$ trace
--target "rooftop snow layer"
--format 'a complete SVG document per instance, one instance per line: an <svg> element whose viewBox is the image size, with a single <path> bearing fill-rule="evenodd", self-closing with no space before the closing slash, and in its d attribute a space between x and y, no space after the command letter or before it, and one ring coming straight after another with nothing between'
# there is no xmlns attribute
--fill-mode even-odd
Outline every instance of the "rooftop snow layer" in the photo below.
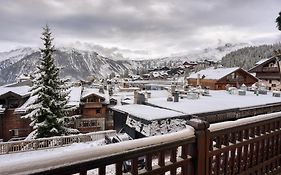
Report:
<svg viewBox="0 0 281 175"><path fill-rule="evenodd" d="M68 101L67 106L75 106L79 107L81 96L82 87L80 86L78 87L71 87L70 90L69 97Z"/></svg>
<svg viewBox="0 0 281 175"><path fill-rule="evenodd" d="M210 91L210 96L202 96L198 99L193 100L185 98L179 100L179 102L168 102L165 96L157 98L152 98L148 99L148 103L159 107L176 111L181 112L185 114L196 114L201 113L218 111L237 108L249 107L268 104L276 103L281 102L281 97L272 97L272 93L269 92L268 95L262 95L256 96L253 92L247 91L245 96L234 95L230 94L226 91L220 90L222 91Z"/></svg>
<svg viewBox="0 0 281 175"><path fill-rule="evenodd" d="M129 104L131 105L126 105L114 106L113 109L119 110L127 113L136 117L141 118L147 120L156 120L160 119L177 117L185 115L183 113L177 112L171 110L163 109L155 107L145 105L135 104Z"/></svg>
<svg viewBox="0 0 281 175"><path fill-rule="evenodd" d="M213 69L215 68L210 68L203 70L200 71L192 74L188 77L191 78L196 78L194 79L198 78L198 74L200 74L200 77L201 79L203 75L204 77L204 79L211 79L218 80L235 71L239 69L239 67L234 67L232 68L221 68Z"/></svg>
<svg viewBox="0 0 281 175"><path fill-rule="evenodd" d="M255 64L258 65L259 65L272 58L264 58L266 59L262 59Z"/></svg>
<svg viewBox="0 0 281 175"><path fill-rule="evenodd" d="M98 88L84 88L81 96L82 98L82 99L88 96L93 94L103 98L105 99L105 103L109 103L109 95L108 91L104 90L104 93L100 93Z"/></svg>
<svg viewBox="0 0 281 175"><path fill-rule="evenodd" d="M30 94L29 90L32 88L28 86L11 87L2 87L4 86L0 87L0 96L5 94L9 92L12 92L21 96L26 96Z"/></svg>
<svg viewBox="0 0 281 175"><path fill-rule="evenodd" d="M27 109L28 106L34 103L37 98L37 96L31 96L23 105L18 108L15 109L15 113L25 113Z"/></svg>

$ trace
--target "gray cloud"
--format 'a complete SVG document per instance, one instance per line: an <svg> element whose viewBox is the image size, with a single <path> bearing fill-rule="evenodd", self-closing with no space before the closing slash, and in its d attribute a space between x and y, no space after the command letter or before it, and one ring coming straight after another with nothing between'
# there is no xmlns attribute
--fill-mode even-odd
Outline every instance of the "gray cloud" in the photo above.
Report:
<svg viewBox="0 0 281 175"><path fill-rule="evenodd" d="M166 55L179 52L187 52L194 49L215 45L220 38L223 42L267 42L276 41L280 32L276 29L275 19L281 9L281 0L269 0L265 1L257 0L199 0L195 1L187 0L144 0L140 1L122 0L85 0L81 1L73 0L0 0L0 21L1 25L0 30L0 50L3 50L15 47L19 45L29 45L40 46L40 42L41 27L48 23L51 27L58 45L62 45L79 41L83 43L90 43L93 45L103 45L107 51L113 48L119 48L111 52L131 56L153 56Z"/></svg>

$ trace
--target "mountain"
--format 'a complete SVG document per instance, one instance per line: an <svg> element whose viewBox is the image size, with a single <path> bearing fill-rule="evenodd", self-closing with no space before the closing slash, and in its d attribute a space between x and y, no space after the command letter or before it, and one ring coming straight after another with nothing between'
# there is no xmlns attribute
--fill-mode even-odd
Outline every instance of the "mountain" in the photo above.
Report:
<svg viewBox="0 0 281 175"><path fill-rule="evenodd" d="M70 48L59 48L55 51L54 56L57 64L61 69L61 77L67 77L73 80L86 79L90 76L94 76L100 78L107 78L112 72L120 75L124 74L125 70L128 70L133 73L136 73L141 70L145 70L157 67L169 66L170 67L181 65L184 61L201 60L207 59L218 60L224 55L229 52L235 50L244 46L246 44L227 44L214 48L209 48L188 54L184 53L180 55L169 57L155 59L137 60L121 60L111 59L100 55L96 52L91 50L81 50ZM4 84L14 82L16 78L23 74L33 74L37 65L39 64L40 54L39 50L28 48L20 48L22 49L13 50L9 52L4 52L0 53L0 84Z"/></svg>
<svg viewBox="0 0 281 175"><path fill-rule="evenodd" d="M274 50L276 50L281 49L281 45L280 43L276 43L278 44L266 45L255 46L245 47L231 52L227 54L223 57L222 58L221 64L225 67L237 67L235 66L241 67L247 70L251 68L255 65L255 63L262 59L271 57L273 54Z"/></svg>
<svg viewBox="0 0 281 175"><path fill-rule="evenodd" d="M93 74L97 77L101 77L105 75L109 75L112 72L117 72L121 73L125 70L129 68L129 64L125 61L119 62L121 61L115 61L101 56L95 52L87 51L81 51L73 49L67 50L57 50L53 53L57 64L61 69L61 76L70 78L73 80L81 79L85 79ZM34 51L34 52L25 56L21 59L13 63L6 66L8 59L0 62L1 67L0 68L0 83L3 84L12 82L16 80L16 78L23 74L32 74L35 70L36 66L39 65L40 53L39 51Z"/></svg>

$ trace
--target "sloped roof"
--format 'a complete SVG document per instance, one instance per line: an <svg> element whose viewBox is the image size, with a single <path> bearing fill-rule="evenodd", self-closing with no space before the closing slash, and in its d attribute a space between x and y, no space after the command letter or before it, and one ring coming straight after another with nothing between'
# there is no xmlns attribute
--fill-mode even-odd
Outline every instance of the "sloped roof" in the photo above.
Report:
<svg viewBox="0 0 281 175"><path fill-rule="evenodd" d="M200 74L200 78L204 77L204 79L207 79L218 80L230 74L235 71L240 69L239 67L227 68L219 68L215 69L213 67L203 70L199 71L199 72L193 73L188 77L190 78L192 78L196 79L198 75L199 74Z"/></svg>
<svg viewBox="0 0 281 175"><path fill-rule="evenodd" d="M31 96L24 104L19 107L15 109L15 113L25 113L27 111L27 107L33 103L34 103L37 98L37 96Z"/></svg>
<svg viewBox="0 0 281 175"><path fill-rule="evenodd" d="M79 107L81 97L82 93L82 87L80 86L78 87L71 87L69 95L69 97L68 101L67 106L75 106Z"/></svg>
<svg viewBox="0 0 281 175"><path fill-rule="evenodd" d="M271 62L272 61L276 59L276 57L270 57L270 58L259 60L261 61L257 62L255 66L248 70L248 71L252 73L255 72L256 68L257 68Z"/></svg>
<svg viewBox="0 0 281 175"><path fill-rule="evenodd" d="M68 96L69 98L67 103L66 106L75 107L79 107L80 103L81 93L82 88L81 86L79 87L72 87L70 88L70 92ZM15 109L15 113L25 113L27 109L27 107L33 103L34 103L34 102L37 98L37 96L31 96L24 104L19 107ZM1 108L0 110L1 112Z"/></svg>
<svg viewBox="0 0 281 175"><path fill-rule="evenodd" d="M105 99L105 103L109 103L109 95L108 91L104 90L104 93L100 93L98 88L84 88L82 92L81 100L82 99L83 99L91 95L95 95L101 98Z"/></svg>
<svg viewBox="0 0 281 175"><path fill-rule="evenodd" d="M271 58L264 58L266 59L261 59L261 60L255 63L255 65L259 65L265 62Z"/></svg>
<svg viewBox="0 0 281 175"><path fill-rule="evenodd" d="M30 95L29 89L30 91L31 87L27 86L10 87L5 87L3 86L1 87L0 88L0 96L7 94L7 93L11 92L20 96L23 97Z"/></svg>

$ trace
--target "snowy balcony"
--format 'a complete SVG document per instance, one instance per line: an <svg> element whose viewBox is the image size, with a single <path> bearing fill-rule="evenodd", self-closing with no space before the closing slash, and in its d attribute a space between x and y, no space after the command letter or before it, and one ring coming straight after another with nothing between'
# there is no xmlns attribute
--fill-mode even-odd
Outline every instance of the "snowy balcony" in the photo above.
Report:
<svg viewBox="0 0 281 175"><path fill-rule="evenodd" d="M102 108L102 104L99 102L86 102L88 103L83 103L84 108Z"/></svg>

